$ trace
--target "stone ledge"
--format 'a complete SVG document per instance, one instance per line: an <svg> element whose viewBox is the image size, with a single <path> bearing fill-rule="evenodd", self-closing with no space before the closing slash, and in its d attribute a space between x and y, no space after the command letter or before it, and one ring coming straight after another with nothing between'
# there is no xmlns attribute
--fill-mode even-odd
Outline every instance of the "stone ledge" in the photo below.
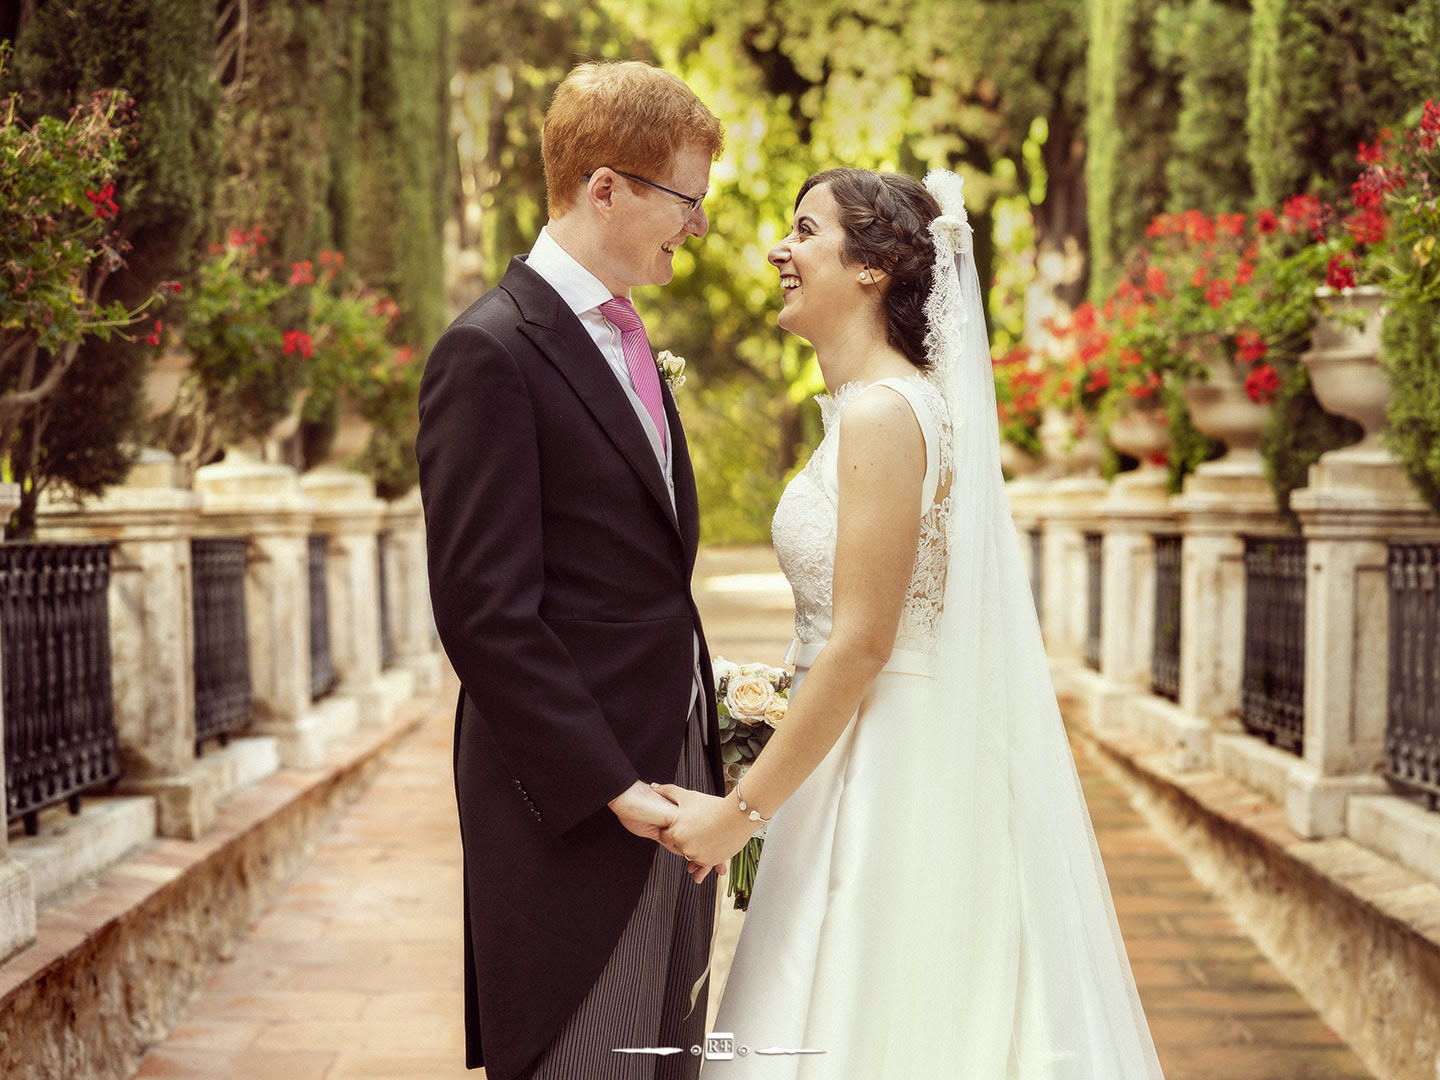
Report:
<svg viewBox="0 0 1440 1080"><path fill-rule="evenodd" d="M1137 808L1185 859L1200 882L1222 899L1240 925L1328 1023L1382 1080L1433 1080L1440 1075L1440 886L1348 838L1302 840L1289 828L1283 808L1231 778L1214 771L1175 772L1168 753L1135 732L1091 724L1088 701L1074 696L1061 699L1069 728L1094 749L1103 770L1128 790Z"/></svg>
<svg viewBox="0 0 1440 1080"><path fill-rule="evenodd" d="M1352 795L1347 801L1346 834L1356 841L1440 885L1440 814L1429 810L1408 799L1391 795Z"/></svg>
<svg viewBox="0 0 1440 1080"><path fill-rule="evenodd" d="M110 869L93 884L39 914L36 942L0 967L0 1075L17 1080L124 1080L132 1075L145 1051L183 1017L189 1000L286 880L308 859L315 840L360 791L391 748L418 726L428 711L444 704L434 698L409 701L388 726L357 731L329 747L325 763L310 769L284 769L231 796L219 808L215 827L200 840L159 839Z"/></svg>
<svg viewBox="0 0 1440 1080"><path fill-rule="evenodd" d="M195 840L213 825L218 805L236 791L274 773L279 765L277 743L271 736L234 737L226 746L211 746L182 772L176 775L156 777L122 778L117 788L120 794L142 795L154 798L156 805L158 835Z"/></svg>
<svg viewBox="0 0 1440 1080"><path fill-rule="evenodd" d="M42 907L59 899L78 886L103 874L109 867L155 838L158 829L155 799L144 796L109 796L84 795L81 814L71 815L63 803L42 809L39 814L40 831L34 836L12 836L9 854L30 872L36 904Z"/></svg>

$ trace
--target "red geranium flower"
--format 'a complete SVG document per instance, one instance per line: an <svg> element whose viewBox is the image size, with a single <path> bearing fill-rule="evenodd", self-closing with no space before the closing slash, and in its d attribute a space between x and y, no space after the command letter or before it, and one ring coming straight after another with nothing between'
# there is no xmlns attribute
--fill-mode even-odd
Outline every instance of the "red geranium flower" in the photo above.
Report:
<svg viewBox="0 0 1440 1080"><path fill-rule="evenodd" d="M152 332L145 340L147 344L154 345L159 345L163 328L161 320L157 319L154 324L154 328Z"/></svg>
<svg viewBox="0 0 1440 1080"><path fill-rule="evenodd" d="M1318 196L1311 194L1304 194L1289 197L1285 200L1282 211L1289 230L1293 232L1299 229L1306 229L1319 238L1323 231L1322 224L1324 213L1324 205Z"/></svg>
<svg viewBox="0 0 1440 1080"><path fill-rule="evenodd" d="M1151 266L1146 270L1146 288L1152 296L1169 296L1168 278L1164 270L1159 267Z"/></svg>
<svg viewBox="0 0 1440 1080"><path fill-rule="evenodd" d="M1151 371L1143 383L1133 384L1128 388L1128 392L1132 398L1139 400L1149 399L1154 396L1161 384L1161 377L1157 372Z"/></svg>
<svg viewBox="0 0 1440 1080"><path fill-rule="evenodd" d="M1279 224L1279 220L1273 210L1265 207L1256 212L1256 226L1258 231L1263 234L1269 234L1275 232Z"/></svg>
<svg viewBox="0 0 1440 1080"><path fill-rule="evenodd" d="M1216 224L1221 235L1236 237L1243 235L1245 217L1243 213L1217 215Z"/></svg>
<svg viewBox="0 0 1440 1080"><path fill-rule="evenodd" d="M1210 306L1217 309L1232 297L1232 289L1230 283L1226 280L1217 278L1211 281L1206 288L1205 299Z"/></svg>
<svg viewBox="0 0 1440 1080"><path fill-rule="evenodd" d="M316 282L311 261L307 259L292 263L292 272L290 278L290 285L308 285Z"/></svg>
<svg viewBox="0 0 1440 1080"><path fill-rule="evenodd" d="M1386 231L1386 218L1384 213L1379 207L1371 206L1357 212L1346 219L1345 225L1354 237L1357 243L1365 245L1375 245L1383 242Z"/></svg>
<svg viewBox="0 0 1440 1080"><path fill-rule="evenodd" d="M1269 404L1273 402L1280 386L1280 381L1275 369L1267 363L1258 363L1251 371L1245 381L1245 389L1251 400L1259 404Z"/></svg>
<svg viewBox="0 0 1440 1080"><path fill-rule="evenodd" d="M306 360L313 356L313 340L310 334L296 330L291 330L284 333L283 354L289 355L299 352Z"/></svg>
<svg viewBox="0 0 1440 1080"><path fill-rule="evenodd" d="M1331 257L1327 265L1326 282L1332 289L1341 290L1355 287L1356 281L1353 264L1344 256L1337 255Z"/></svg>
<svg viewBox="0 0 1440 1080"><path fill-rule="evenodd" d="M1240 331L1235 336L1237 351L1243 360L1252 364L1262 359L1268 351L1268 347L1264 339L1259 333L1252 331Z"/></svg>
<svg viewBox="0 0 1440 1080"><path fill-rule="evenodd" d="M1248 285L1253 278L1255 271L1255 266L1252 262L1242 261L1237 265L1236 276L1236 284L1242 287Z"/></svg>

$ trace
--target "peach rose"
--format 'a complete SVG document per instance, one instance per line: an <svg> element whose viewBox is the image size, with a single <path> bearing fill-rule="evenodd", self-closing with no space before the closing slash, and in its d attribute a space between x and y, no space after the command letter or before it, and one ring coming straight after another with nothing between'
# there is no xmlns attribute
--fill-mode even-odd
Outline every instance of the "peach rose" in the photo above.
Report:
<svg viewBox="0 0 1440 1080"><path fill-rule="evenodd" d="M752 723L759 722L765 719L767 710L775 697L775 691L769 679L762 675L737 672L731 675L725 697L726 706L734 718Z"/></svg>

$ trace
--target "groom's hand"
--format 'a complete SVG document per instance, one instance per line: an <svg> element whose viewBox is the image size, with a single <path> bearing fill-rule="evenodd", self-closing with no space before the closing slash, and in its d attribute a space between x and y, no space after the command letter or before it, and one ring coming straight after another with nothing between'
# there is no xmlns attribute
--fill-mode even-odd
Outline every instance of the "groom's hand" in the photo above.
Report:
<svg viewBox="0 0 1440 1080"><path fill-rule="evenodd" d="M638 779L625 791L607 804L628 831L643 838L660 842L662 832L674 824L678 816L678 807L674 802L660 794L650 786Z"/></svg>

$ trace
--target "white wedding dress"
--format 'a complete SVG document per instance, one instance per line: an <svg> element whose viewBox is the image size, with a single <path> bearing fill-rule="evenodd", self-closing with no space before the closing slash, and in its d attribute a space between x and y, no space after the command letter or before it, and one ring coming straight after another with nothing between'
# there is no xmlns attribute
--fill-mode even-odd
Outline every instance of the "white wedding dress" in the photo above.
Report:
<svg viewBox="0 0 1440 1080"><path fill-rule="evenodd" d="M946 706L954 671L937 672L937 637L946 594L950 498L956 448L944 394L930 377L845 385L822 403L826 434L809 462L787 487L773 519L773 545L795 597L797 641L790 647L797 692L830 630L839 491L837 467L840 414L860 393L900 393L914 410L926 442L922 530L894 652L827 757L773 816L715 1027L749 1050L745 1057L706 1062L710 1080L1162 1080L1101 871L1097 890L1090 868L1094 841L1067 864L1046 833L1047 807L1010 808L1010 800L1080 800L1079 813L1090 828L1079 789L1035 793L1024 788L1025 761L982 733L966 744ZM1020 709L1024 696L1007 692L1005 671L978 642L966 680L984 683L974 701L947 703L989 725L993 702ZM1055 742L1066 743L1046 673L1039 701L1049 692ZM771 1048L821 1050L812 1054L757 1054ZM1085 845L1085 830L1062 842Z"/></svg>

